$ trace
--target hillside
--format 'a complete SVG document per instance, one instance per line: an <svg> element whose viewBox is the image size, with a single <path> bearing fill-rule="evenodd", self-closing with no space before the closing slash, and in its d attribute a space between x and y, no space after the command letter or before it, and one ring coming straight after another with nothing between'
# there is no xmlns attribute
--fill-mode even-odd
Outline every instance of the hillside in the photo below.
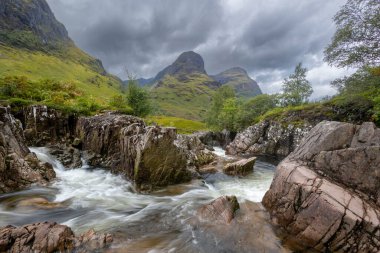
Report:
<svg viewBox="0 0 380 253"><path fill-rule="evenodd" d="M165 115L179 117L194 120L201 120L203 117L211 100L211 97L220 84L211 78L204 69L204 62L201 56L195 52L189 51L181 54L173 63L162 70L153 79L143 79L151 82L142 83L140 78L140 85L145 86L151 86L151 93L160 113Z"/></svg>
<svg viewBox="0 0 380 253"><path fill-rule="evenodd" d="M246 70L239 67L236 67L229 69L218 74L212 77L218 82L222 85L231 86L239 97L246 98L253 97L262 94L262 92L256 81L250 78Z"/></svg>
<svg viewBox="0 0 380 253"><path fill-rule="evenodd" d="M45 0L1 0L0 5L0 77L11 76L24 76L34 81L45 79L53 79L62 82L72 82L82 91L84 96L91 96L97 101L104 104L113 96L119 93L121 82L118 78L106 73L100 61L92 57L76 47L74 43L70 38L67 31L64 26L56 20L54 15Z"/></svg>

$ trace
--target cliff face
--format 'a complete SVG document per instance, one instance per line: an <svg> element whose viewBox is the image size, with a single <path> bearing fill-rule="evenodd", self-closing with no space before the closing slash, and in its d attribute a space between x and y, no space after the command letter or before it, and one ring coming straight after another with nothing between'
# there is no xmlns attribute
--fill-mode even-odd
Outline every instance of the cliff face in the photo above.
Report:
<svg viewBox="0 0 380 253"><path fill-rule="evenodd" d="M16 120L9 112L7 108L0 107L0 193L8 192L22 189L36 183L43 184L55 178L55 172L50 164L39 162L35 154L31 153L25 143L22 127L20 121Z"/></svg>
<svg viewBox="0 0 380 253"><path fill-rule="evenodd" d="M45 0L2 0L0 3L0 41L5 42L12 42L17 44L26 46L28 48L33 46L32 42L44 45L52 45L58 43L71 43L68 33L64 26L56 20L49 6ZM28 45L28 39L32 39L34 41L29 41Z"/></svg>
<svg viewBox="0 0 380 253"><path fill-rule="evenodd" d="M333 122L322 122L312 129L295 151L288 156L277 168L275 177L269 190L263 200L263 204L269 211L274 222L282 227L308 247L312 247L325 252L380 252L380 130L372 123L365 123L360 126L347 123Z"/></svg>

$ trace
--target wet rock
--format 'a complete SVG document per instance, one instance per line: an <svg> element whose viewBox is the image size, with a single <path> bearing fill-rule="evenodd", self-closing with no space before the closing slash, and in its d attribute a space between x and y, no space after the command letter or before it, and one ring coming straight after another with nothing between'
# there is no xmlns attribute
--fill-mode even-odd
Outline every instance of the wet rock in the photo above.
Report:
<svg viewBox="0 0 380 253"><path fill-rule="evenodd" d="M35 154L30 152L30 151L26 145L20 121L17 120L9 113L8 108L0 107L0 193L8 192L22 189L28 187L32 184L44 184L55 178L55 173L52 166L47 163L41 163L37 158Z"/></svg>
<svg viewBox="0 0 380 253"><path fill-rule="evenodd" d="M22 200L17 203L17 207L24 207L30 209L30 208L39 209L52 209L64 207L63 203L50 202L50 201L44 198L40 197L32 198Z"/></svg>
<svg viewBox="0 0 380 253"><path fill-rule="evenodd" d="M225 148L234 139L236 134L226 130L224 130L220 132L214 132L208 131L198 132L191 135L191 136L195 136L198 137L201 142L206 145L210 147L219 146Z"/></svg>
<svg viewBox="0 0 380 253"><path fill-rule="evenodd" d="M142 119L130 116L111 113L107 113L97 116L80 118L77 125L76 136L82 141L82 149L85 150L90 158L90 165L100 166L111 169L113 172L124 175L134 181L137 188L142 191L149 191L156 187L169 185L189 181L191 178L191 173L187 168L187 162L186 151L176 145L177 134L175 128L163 128L155 126L146 126Z"/></svg>
<svg viewBox="0 0 380 253"><path fill-rule="evenodd" d="M235 213L240 207L236 197L234 196L223 196L213 201L209 204L202 207L198 210L198 215L201 219L213 222L217 222L230 223L233 218L235 217Z"/></svg>
<svg viewBox="0 0 380 253"><path fill-rule="evenodd" d="M223 172L228 175L235 176L243 176L248 174L252 172L253 171L253 167L257 158L255 157L254 157L247 159L243 159L233 163L230 163L224 166Z"/></svg>
<svg viewBox="0 0 380 253"><path fill-rule="evenodd" d="M91 252L94 250L104 248L112 242L112 236L108 234L101 235L97 234L92 230L78 237L76 237L70 228L66 226L51 222L46 222L40 223L31 224L19 227L8 226L0 229L0 252L22 253L35 252L47 253L58 252L70 252L76 250L76 252Z"/></svg>
<svg viewBox="0 0 380 253"><path fill-rule="evenodd" d="M264 121L249 127L242 132L238 133L233 141L226 148L227 154L234 155L245 155L264 154L271 155L286 156L294 150L299 144L302 138L309 132L312 127L310 124L306 124L300 127L290 124L286 126L280 123L272 121Z"/></svg>
<svg viewBox="0 0 380 253"><path fill-rule="evenodd" d="M333 122L322 122L312 129L295 151L279 164L272 185L263 200L263 204L270 212L274 222L282 227L305 245L322 251L339 252L380 252L380 246L380 153L380 131L371 123L366 123L360 126L347 123Z"/></svg>
<svg viewBox="0 0 380 253"><path fill-rule="evenodd" d="M24 108L20 114L21 116L19 117L22 122L24 126L24 132L26 140L28 145L33 146L45 146L48 144L52 144L60 142L63 143L67 142L72 137L75 132L75 129L77 118L75 115L66 114L60 111L53 109L47 107L42 105L35 105Z"/></svg>
<svg viewBox="0 0 380 253"><path fill-rule="evenodd" d="M66 168L71 168L71 169L75 168L79 168L83 165L82 160L82 155L80 150L76 148L68 146L65 144L59 144L59 143L55 145L50 145L48 146L49 150L49 153L59 160Z"/></svg>
<svg viewBox="0 0 380 253"><path fill-rule="evenodd" d="M205 146L200 140L197 136L191 135L178 135L175 144L179 147L185 151L187 158L188 163L187 161L188 166L195 166L197 169L204 165L210 164L211 162L215 161L216 157L216 155Z"/></svg>
<svg viewBox="0 0 380 253"><path fill-rule="evenodd" d="M233 219L225 219L226 216L216 216L212 214L219 212L212 208L209 203L206 207L211 208L211 212L206 209L207 216L203 217L198 213L198 217L194 220L190 220L190 224L193 228L192 233L198 245L202 245L202 252L237 252L246 253L257 252L280 253L287 253L294 252L278 243L281 239L276 234L271 224L269 215L260 203L254 203L246 201L239 205L239 211L234 213ZM221 204L221 211L225 207ZM225 199L223 203L229 203Z"/></svg>

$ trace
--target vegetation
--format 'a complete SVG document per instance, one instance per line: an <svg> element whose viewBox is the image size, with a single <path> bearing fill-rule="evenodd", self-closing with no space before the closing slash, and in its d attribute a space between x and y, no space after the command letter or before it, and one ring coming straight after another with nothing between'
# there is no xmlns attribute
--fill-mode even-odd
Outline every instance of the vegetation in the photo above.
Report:
<svg viewBox="0 0 380 253"><path fill-rule="evenodd" d="M151 97L157 108L157 113L163 115L179 117L197 121L203 120L211 101L211 97L215 91L204 84L211 81L208 76L201 74L193 74L185 80L180 80L173 76L167 75L151 90Z"/></svg>
<svg viewBox="0 0 380 253"><path fill-rule="evenodd" d="M149 96L146 90L138 86L135 79L131 78L130 77L128 84L126 101L132 110L134 116L144 117L148 115L152 110L152 108L149 100ZM118 103L122 103L120 97Z"/></svg>
<svg viewBox="0 0 380 253"><path fill-rule="evenodd" d="M380 1L376 0L348 0L347 2L334 17L337 28L337 30L330 45L325 49L325 60L331 64L341 67L348 67L346 66L357 67L370 66L375 67L380 65L380 9Z"/></svg>
<svg viewBox="0 0 380 253"><path fill-rule="evenodd" d="M284 106L296 106L300 105L305 102L307 102L307 100L313 92L310 82L306 79L306 75L307 69L302 67L302 63L299 63L296 67L294 73L284 80L283 85L283 89L282 102Z"/></svg>
<svg viewBox="0 0 380 253"><path fill-rule="evenodd" d="M53 55L42 52L5 46L0 45L0 77L3 78L7 76L23 76L33 82L38 82L43 79L56 80L66 83L73 83L86 94L93 97L96 102L102 105L107 105L111 97L120 94L120 81L115 77L105 74L99 62L89 56L74 46L66 49L68 50L62 55Z"/></svg>
<svg viewBox="0 0 380 253"><path fill-rule="evenodd" d="M189 134L193 133L197 131L203 131L207 130L207 128L206 124L198 121L194 121L181 118L165 116L150 116L146 118L146 123L149 124L156 124L160 126L169 127L173 127L177 128L178 133L185 134Z"/></svg>
<svg viewBox="0 0 380 253"><path fill-rule="evenodd" d="M8 76L6 77L0 78L0 99L5 100L7 103L16 107L20 107L34 103L35 104L44 104L54 108L69 112L72 112L84 114L90 114L99 110L104 107L101 104L97 103L92 95L87 94L74 83L70 82L57 81L46 79L38 81L32 81L26 77L12 76Z"/></svg>

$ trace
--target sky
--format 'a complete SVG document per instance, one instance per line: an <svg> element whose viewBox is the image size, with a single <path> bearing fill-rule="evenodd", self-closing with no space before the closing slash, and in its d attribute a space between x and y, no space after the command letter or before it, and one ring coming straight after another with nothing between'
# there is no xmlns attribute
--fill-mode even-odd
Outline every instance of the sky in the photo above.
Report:
<svg viewBox="0 0 380 253"><path fill-rule="evenodd" d="M348 74L353 70L331 67L323 61L323 51L330 41L335 31L333 17L346 0L182 0L47 0L57 19L65 25L71 37L79 47L101 60L107 71L126 80L126 70L140 77L153 77L161 70L172 63L182 52L191 50L201 54L205 62L206 71L210 74L215 74L232 67L238 66L247 70L250 76L258 82L264 93L273 93L280 92L283 79L293 72L296 65L300 62L309 70L307 77L312 84L314 91L312 99L334 94L335 90L330 87L330 81Z"/></svg>

